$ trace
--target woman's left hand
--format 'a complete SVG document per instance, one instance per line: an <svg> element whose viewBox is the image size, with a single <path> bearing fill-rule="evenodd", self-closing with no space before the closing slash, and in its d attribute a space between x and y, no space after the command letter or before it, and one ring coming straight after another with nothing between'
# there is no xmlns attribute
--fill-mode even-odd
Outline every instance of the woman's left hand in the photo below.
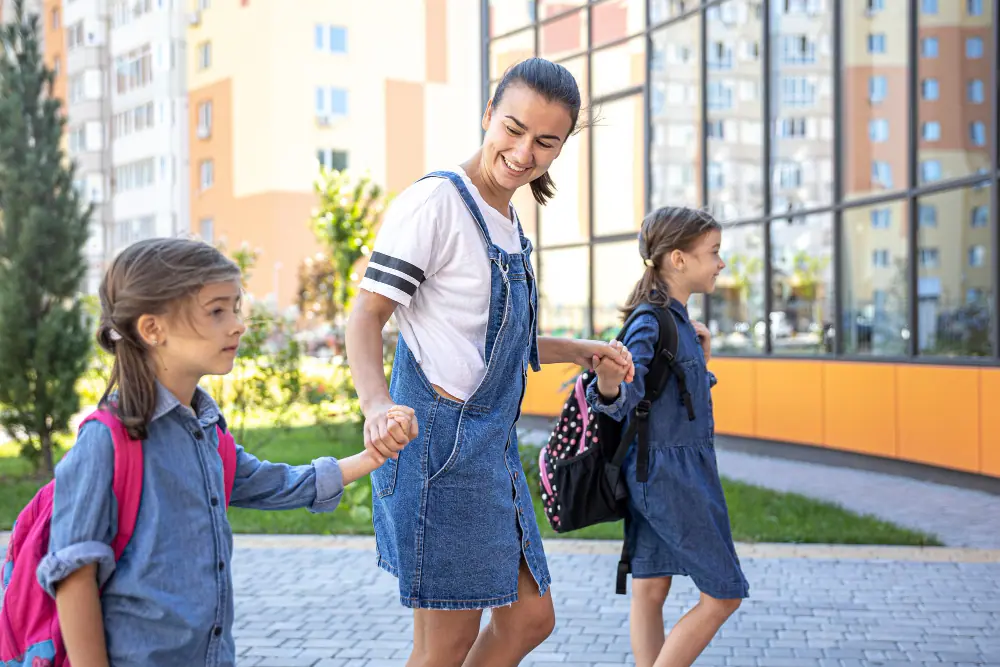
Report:
<svg viewBox="0 0 1000 667"><path fill-rule="evenodd" d="M579 365L589 369L594 369L597 363L604 359L615 363L624 369L625 382L631 383L634 377L634 365L631 354L621 341L615 340L609 342L585 340L580 342L580 354L577 360Z"/></svg>

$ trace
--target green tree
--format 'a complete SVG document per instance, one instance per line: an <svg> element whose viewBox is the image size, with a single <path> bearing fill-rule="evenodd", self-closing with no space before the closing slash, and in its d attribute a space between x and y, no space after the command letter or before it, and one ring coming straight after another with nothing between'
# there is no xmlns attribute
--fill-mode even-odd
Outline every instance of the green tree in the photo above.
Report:
<svg viewBox="0 0 1000 667"><path fill-rule="evenodd" d="M356 291L357 277L354 272L355 265L370 252L379 217L389 202L381 187L365 176L355 179L346 171L322 169L314 187L320 201L310 224L322 250L317 256L306 260L300 269L299 305L302 312L322 317L336 325L349 308Z"/></svg>
<svg viewBox="0 0 1000 667"><path fill-rule="evenodd" d="M40 42L40 23L37 15L26 15L23 0L15 0L13 20L0 28L0 209L4 213L0 222L0 426L21 445L22 452L51 475L53 468L53 435L68 430L70 419L80 408L75 386L86 368L90 347L90 326L79 297L80 285L87 267L83 252L89 233L90 206L84 207L73 185L75 168L66 162L60 145L65 123L58 100L52 95L54 72L44 65Z"/></svg>

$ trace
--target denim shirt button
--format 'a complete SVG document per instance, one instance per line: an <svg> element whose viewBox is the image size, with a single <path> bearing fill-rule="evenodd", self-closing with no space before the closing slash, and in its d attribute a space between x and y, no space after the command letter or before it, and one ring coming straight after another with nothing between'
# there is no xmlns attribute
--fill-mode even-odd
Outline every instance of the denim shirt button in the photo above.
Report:
<svg viewBox="0 0 1000 667"><path fill-rule="evenodd" d="M222 632L222 628L220 626L216 626L213 630L213 633L215 637L221 636Z"/></svg>
<svg viewBox="0 0 1000 667"><path fill-rule="evenodd" d="M203 432L199 429L200 430L196 430L193 434L196 440L202 440L204 436Z"/></svg>
<svg viewBox="0 0 1000 667"><path fill-rule="evenodd" d="M221 571L225 569L225 565L224 561L219 561L218 566L219 570Z"/></svg>
<svg viewBox="0 0 1000 667"><path fill-rule="evenodd" d="M218 497L213 496L210 501L211 505L214 506L218 506L219 502Z"/></svg>

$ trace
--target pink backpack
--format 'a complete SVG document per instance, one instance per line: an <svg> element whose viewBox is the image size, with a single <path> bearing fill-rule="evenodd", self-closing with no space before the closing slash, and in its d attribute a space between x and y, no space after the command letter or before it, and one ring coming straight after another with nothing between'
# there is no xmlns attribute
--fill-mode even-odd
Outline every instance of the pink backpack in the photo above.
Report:
<svg viewBox="0 0 1000 667"><path fill-rule="evenodd" d="M48 551L54 488L54 479L41 489L17 517L9 543L0 581L0 665L7 667L69 667L59 627L55 602L38 583L36 573L38 566ZM115 450L113 492L118 504L118 530L112 545L116 561L120 559L134 531L142 492L143 474L143 453L141 443L131 438L120 421L108 411L97 410L86 417L80 425L96 419L110 428ZM236 460L235 442L231 435L218 426L219 451L224 471L226 503L228 507L235 478Z"/></svg>

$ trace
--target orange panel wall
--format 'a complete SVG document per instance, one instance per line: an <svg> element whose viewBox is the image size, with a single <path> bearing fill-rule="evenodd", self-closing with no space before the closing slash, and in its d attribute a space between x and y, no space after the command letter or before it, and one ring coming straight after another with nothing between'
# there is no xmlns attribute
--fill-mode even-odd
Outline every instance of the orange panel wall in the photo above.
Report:
<svg viewBox="0 0 1000 667"><path fill-rule="evenodd" d="M1000 477L1000 369L988 369L980 372L980 415L981 419L980 442L980 457L982 473Z"/></svg>
<svg viewBox="0 0 1000 667"><path fill-rule="evenodd" d="M797 360L716 358L709 364L720 381L713 391L717 433L811 445L915 462L1000 477L1000 369L909 364ZM542 373L531 373L523 407L524 414L557 416L568 391L560 385L579 370L564 364L557 367L544 367Z"/></svg>

